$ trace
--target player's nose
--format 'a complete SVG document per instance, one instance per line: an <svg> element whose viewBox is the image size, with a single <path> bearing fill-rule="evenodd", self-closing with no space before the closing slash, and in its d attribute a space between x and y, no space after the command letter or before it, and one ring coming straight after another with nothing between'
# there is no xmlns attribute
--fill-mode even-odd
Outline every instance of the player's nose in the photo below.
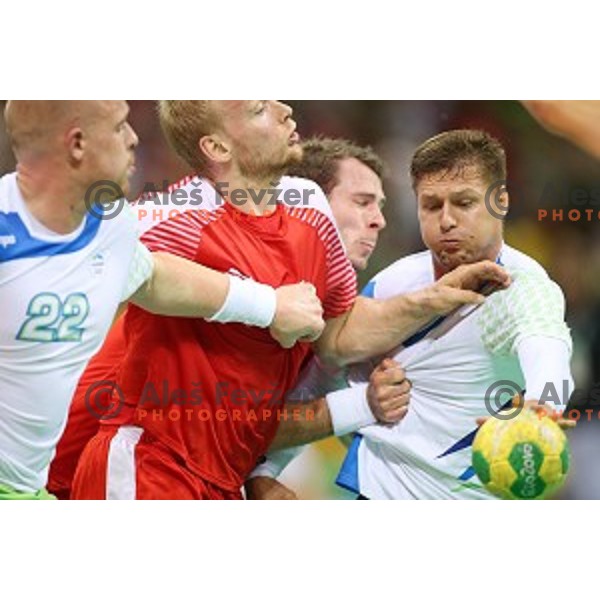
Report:
<svg viewBox="0 0 600 600"><path fill-rule="evenodd" d="M440 229L445 232L457 226L456 219L451 210L446 204L440 212Z"/></svg>
<svg viewBox="0 0 600 600"><path fill-rule="evenodd" d="M128 147L133 150L137 147L139 143L139 139L135 131L132 126L128 124L127 124L129 135L129 143Z"/></svg>
<svg viewBox="0 0 600 600"><path fill-rule="evenodd" d="M387 224L384 216L380 206L376 204L376 207L371 215L369 227L374 229L381 230L385 228Z"/></svg>
<svg viewBox="0 0 600 600"><path fill-rule="evenodd" d="M282 117L282 121L285 121L292 118L293 113L293 108L288 105L282 102L278 101L275 102L277 106L281 112Z"/></svg>

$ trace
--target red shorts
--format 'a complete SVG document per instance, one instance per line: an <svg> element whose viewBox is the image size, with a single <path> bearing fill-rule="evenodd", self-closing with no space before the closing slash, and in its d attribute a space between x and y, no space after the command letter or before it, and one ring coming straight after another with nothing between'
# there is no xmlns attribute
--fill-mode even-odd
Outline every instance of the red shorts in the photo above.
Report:
<svg viewBox="0 0 600 600"><path fill-rule="evenodd" d="M141 428L133 426L102 426L97 435L89 442L80 459L73 483L71 499L79 499L100 500L104 499L141 500L225 500L242 499L241 492L222 489L190 472L165 446L144 432Z"/></svg>

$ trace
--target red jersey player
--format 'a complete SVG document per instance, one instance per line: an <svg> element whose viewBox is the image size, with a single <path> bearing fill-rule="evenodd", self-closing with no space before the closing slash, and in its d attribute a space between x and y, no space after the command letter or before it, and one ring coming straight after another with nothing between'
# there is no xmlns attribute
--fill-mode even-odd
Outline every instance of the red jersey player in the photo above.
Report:
<svg viewBox="0 0 600 600"><path fill-rule="evenodd" d="M283 178L278 187L291 202L272 203L273 194L264 194L301 153L289 107L274 101L239 102L173 101L161 103L161 121L172 144L196 171L202 173L211 198L199 209L189 210L150 229L143 238L149 248L169 251L225 272L236 273L273 285L306 281L314 285L323 303L327 327L314 348L323 356L341 363L357 361L390 349L433 316L467 302L480 302L483 298L473 292L441 286L412 297L399 297L383 303L355 301L355 276L343 250L325 198L317 186L302 180ZM125 317L116 379L123 401L113 417L106 420L81 457L73 488L74 498L238 498L245 478L274 436L279 422L289 417L281 410L286 390L290 389L311 349L305 342L284 350L263 331L245 326L216 324L198 320L161 318L131 306ZM470 288L483 277L504 281L506 275L493 264L476 266L468 276ZM224 205L209 183L221 190Z"/></svg>

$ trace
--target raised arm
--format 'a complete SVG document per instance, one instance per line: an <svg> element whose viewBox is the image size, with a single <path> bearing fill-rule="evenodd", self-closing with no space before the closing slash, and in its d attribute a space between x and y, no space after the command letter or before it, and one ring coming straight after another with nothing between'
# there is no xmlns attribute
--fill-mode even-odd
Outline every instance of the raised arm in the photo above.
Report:
<svg viewBox="0 0 600 600"><path fill-rule="evenodd" d="M441 278L433 285L420 291L380 300L359 297L349 312L342 316L328 321L323 334L314 346L320 357L327 362L342 365L358 362L387 353L437 317L448 313L466 304L482 304L486 298L478 291L488 282L503 288L510 285L510 277L504 269L491 261L484 261L470 265L463 265Z"/></svg>

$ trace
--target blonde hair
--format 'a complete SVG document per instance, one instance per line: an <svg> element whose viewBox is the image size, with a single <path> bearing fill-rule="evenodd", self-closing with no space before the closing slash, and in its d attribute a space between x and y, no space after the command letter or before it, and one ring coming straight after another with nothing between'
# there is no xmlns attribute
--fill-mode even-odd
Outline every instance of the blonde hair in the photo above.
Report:
<svg viewBox="0 0 600 600"><path fill-rule="evenodd" d="M202 137L213 133L220 121L217 113L211 105L211 101L191 100L166 100L158 102L158 110L161 127L169 143L175 152L191 167L200 174L208 174L210 167L207 159L199 147L199 141Z"/></svg>

